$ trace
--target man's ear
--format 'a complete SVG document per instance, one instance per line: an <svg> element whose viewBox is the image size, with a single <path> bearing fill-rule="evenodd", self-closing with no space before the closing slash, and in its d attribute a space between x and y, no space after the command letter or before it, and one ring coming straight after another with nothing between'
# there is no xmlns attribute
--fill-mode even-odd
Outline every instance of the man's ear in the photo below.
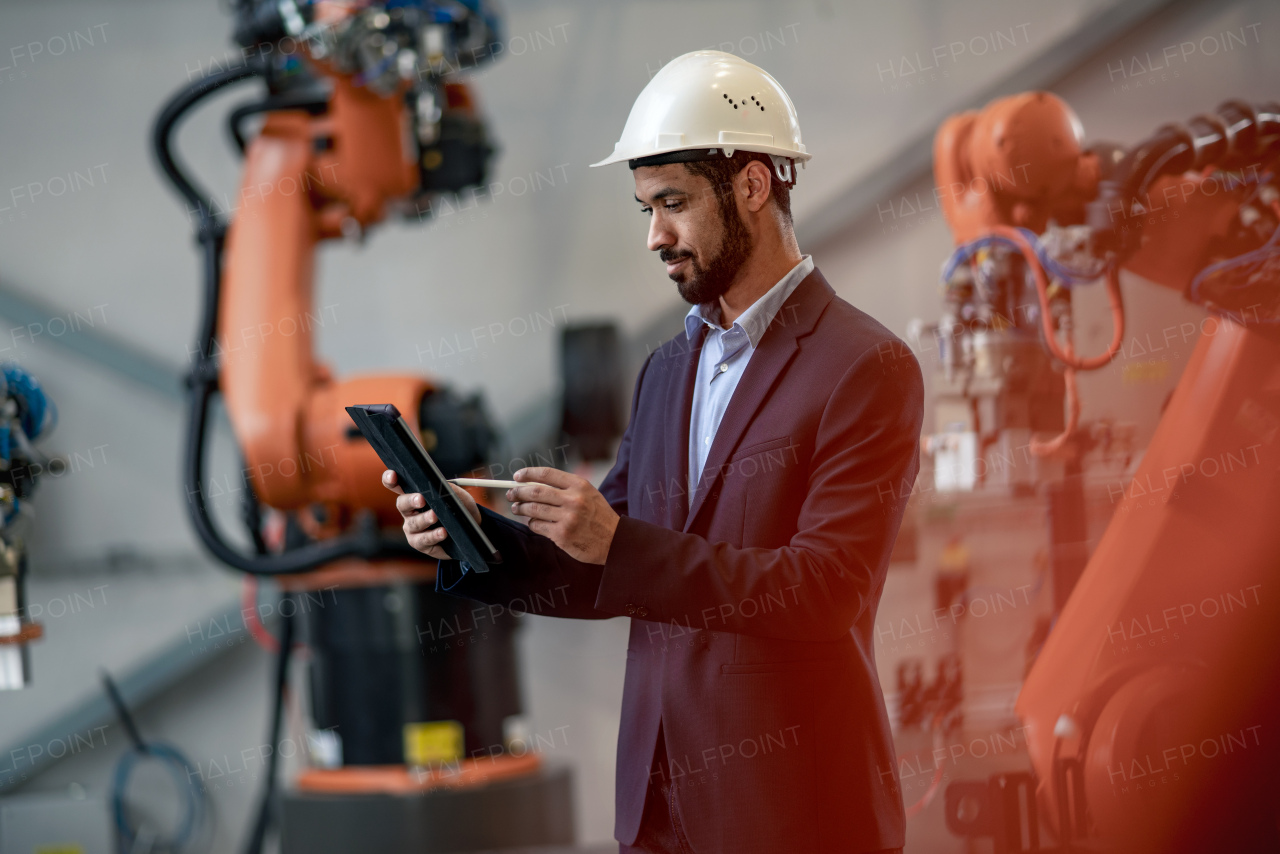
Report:
<svg viewBox="0 0 1280 854"><path fill-rule="evenodd" d="M739 176L744 179L745 186L742 191L745 196L744 200L749 211L753 213L760 211L768 203L771 196L771 174L768 166L758 160L752 160Z"/></svg>

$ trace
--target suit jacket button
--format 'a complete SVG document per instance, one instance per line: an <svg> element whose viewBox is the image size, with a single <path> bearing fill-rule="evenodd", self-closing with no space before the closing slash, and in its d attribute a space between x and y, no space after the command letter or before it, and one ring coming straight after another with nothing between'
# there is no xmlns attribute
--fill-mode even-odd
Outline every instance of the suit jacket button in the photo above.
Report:
<svg viewBox="0 0 1280 854"><path fill-rule="evenodd" d="M626 604L624 607L625 613L628 615L636 615L636 609L634 605L630 604Z"/></svg>
<svg viewBox="0 0 1280 854"><path fill-rule="evenodd" d="M636 609L636 615L643 618L647 616L648 612L646 607L641 606Z"/></svg>

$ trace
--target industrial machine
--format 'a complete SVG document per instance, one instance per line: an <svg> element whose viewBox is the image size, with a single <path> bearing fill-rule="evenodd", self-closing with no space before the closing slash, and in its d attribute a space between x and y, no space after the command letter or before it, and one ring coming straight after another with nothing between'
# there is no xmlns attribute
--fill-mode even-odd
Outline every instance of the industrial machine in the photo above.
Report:
<svg viewBox="0 0 1280 854"><path fill-rule="evenodd" d="M1269 582L1280 561L1280 212L1280 104L1222 103L1215 112L1162 128L1135 146L1081 145L1082 126L1068 105L1050 93L1030 91L946 120L935 138L935 178L958 249L943 270L944 319L934 328L940 356L935 434L924 439L940 489L1001 488L1015 496L1049 483L1055 620L1016 700L1034 773L1002 773L982 782L953 782L946 791L947 824L955 834L993 839L995 852L1123 852L1127 854L1280 850L1280 786L1275 770L1280 754L1280 602ZM1080 476L1086 452L1109 437L1101 425L1081 422L1077 374L1110 364L1125 344L1121 270L1150 282L1129 285L1130 299L1152 286L1172 288L1207 311L1189 332L1196 346L1133 477L1124 486L1102 540L1090 558L1083 548ZM1098 281L1106 290L1113 326L1110 345L1095 355L1075 352L1073 293Z"/></svg>
<svg viewBox="0 0 1280 854"><path fill-rule="evenodd" d="M25 592L27 557L24 539L27 502L34 490L37 478L46 472L66 474L66 460L50 460L34 447L33 442L52 431L57 422L56 410L37 381L18 365L10 363L0 366L0 690L22 689L31 683L30 643L42 637L42 626L30 618Z"/></svg>
<svg viewBox="0 0 1280 854"><path fill-rule="evenodd" d="M310 762L276 805L277 751L271 754L263 803L247 849L260 850L274 816L279 815L283 852L400 850L449 851L573 841L567 772L544 770L535 751L518 748L520 703L514 652L514 616L434 593L435 564L405 545L394 503L379 481L383 466L343 410L352 404L393 403L414 425L447 477L462 475L484 463L495 439L479 397L462 397L423 376L381 375L339 379L314 357L312 280L316 246L323 240L360 239L388 215L422 220L434 197L482 185L493 150L468 86L457 74L491 57L500 21L486 0L389 0L381 2L239 0L234 35L246 61L195 80L167 102L154 127L154 147L162 169L196 216L204 263L204 307L190 380L190 413L185 475L190 517L201 540L219 560L251 577L273 576L282 588L280 636L263 638L278 651L270 745L279 744L294 637L307 648ZM217 91L253 79L265 91L231 111L227 126L245 161L234 219L189 178L172 151L175 128L188 111ZM220 531L208 501L204 456L212 401L220 391L244 463L243 518L253 550L238 547ZM501 823L482 820L494 813L524 816ZM260 115L261 127L252 135L247 124Z"/></svg>

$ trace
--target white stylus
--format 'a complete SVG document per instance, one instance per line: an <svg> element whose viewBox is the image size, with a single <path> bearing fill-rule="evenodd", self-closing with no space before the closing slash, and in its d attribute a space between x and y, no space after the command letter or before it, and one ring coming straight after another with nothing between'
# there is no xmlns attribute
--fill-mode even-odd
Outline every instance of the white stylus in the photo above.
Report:
<svg viewBox="0 0 1280 854"><path fill-rule="evenodd" d="M455 478L448 481L459 486L464 486L485 487L499 489L508 489L527 484L522 484L516 481L504 480L496 480L476 478Z"/></svg>

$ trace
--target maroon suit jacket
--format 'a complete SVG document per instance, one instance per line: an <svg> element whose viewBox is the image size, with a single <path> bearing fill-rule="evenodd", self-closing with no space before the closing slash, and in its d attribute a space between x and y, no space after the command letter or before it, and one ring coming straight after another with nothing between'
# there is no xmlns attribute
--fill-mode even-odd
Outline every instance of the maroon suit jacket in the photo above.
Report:
<svg viewBox="0 0 1280 854"><path fill-rule="evenodd" d="M924 391L919 365L904 343L864 312L841 300L816 269L784 303L750 360L716 434L701 481L693 490L686 483L692 385L704 331L691 343L683 331L648 357L637 379L630 418L613 468L599 489L621 517L604 566L579 563L539 534L484 508L482 526L506 561L486 574L460 574L456 562L442 562L438 584L450 593L561 617L632 618L617 759L615 837L629 845L639 829L660 721L666 741L675 797L691 846L697 854L860 852L903 846L905 821L891 734L874 661L873 625L889 558L918 465Z"/></svg>

